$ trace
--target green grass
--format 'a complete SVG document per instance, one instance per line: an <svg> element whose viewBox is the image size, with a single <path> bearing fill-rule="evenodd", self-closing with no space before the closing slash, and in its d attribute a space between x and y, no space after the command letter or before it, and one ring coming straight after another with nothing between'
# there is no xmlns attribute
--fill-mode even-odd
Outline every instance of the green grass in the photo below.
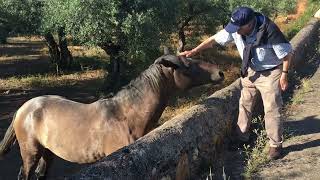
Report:
<svg viewBox="0 0 320 180"><path fill-rule="evenodd" d="M318 0L308 0L308 3L306 11L305 11L301 17L300 17L290 25L288 29L285 33L285 34L288 39L292 39L303 27L307 24L311 17L313 17L316 12L320 7L320 1Z"/></svg>
<svg viewBox="0 0 320 180"><path fill-rule="evenodd" d="M248 145L244 147L244 152L246 159L246 163L245 170L242 176L246 179L251 179L252 174L258 170L259 166L268 162L269 160L267 156L267 142L268 140L266 132L264 125L264 120L263 118L259 116L259 117L253 119L252 122L252 127L256 127L253 129L251 133L255 133L256 139L253 146L251 147Z"/></svg>

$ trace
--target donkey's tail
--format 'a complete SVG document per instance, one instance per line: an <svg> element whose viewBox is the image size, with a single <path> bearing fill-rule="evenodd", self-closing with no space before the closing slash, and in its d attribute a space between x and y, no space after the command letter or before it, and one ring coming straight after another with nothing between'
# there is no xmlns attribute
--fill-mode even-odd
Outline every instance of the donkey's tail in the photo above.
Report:
<svg viewBox="0 0 320 180"><path fill-rule="evenodd" d="M0 159L8 152L10 151L11 147L15 144L16 140L16 135L14 130L13 125L15 119L16 113L15 113L13 117L13 119L8 129L7 130L3 139L0 143Z"/></svg>

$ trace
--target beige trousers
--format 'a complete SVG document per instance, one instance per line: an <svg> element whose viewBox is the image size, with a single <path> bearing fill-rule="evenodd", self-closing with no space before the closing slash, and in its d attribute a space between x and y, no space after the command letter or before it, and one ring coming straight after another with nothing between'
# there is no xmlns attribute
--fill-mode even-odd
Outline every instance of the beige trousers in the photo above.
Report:
<svg viewBox="0 0 320 180"><path fill-rule="evenodd" d="M281 91L279 81L282 71L281 72L282 65L275 69L270 71L256 72L249 68L248 71L248 76L244 78L241 78L241 82L242 86L241 95L239 103L239 107L238 126L240 131L239 137L243 140L249 140L248 132L250 125L252 117L252 111L254 106L257 99L258 92L260 92L264 106L264 110L265 116L264 116L266 132L269 139L269 143L271 147L277 147L282 145L283 139L282 135L283 131L281 116L281 109L283 104L281 95Z"/></svg>

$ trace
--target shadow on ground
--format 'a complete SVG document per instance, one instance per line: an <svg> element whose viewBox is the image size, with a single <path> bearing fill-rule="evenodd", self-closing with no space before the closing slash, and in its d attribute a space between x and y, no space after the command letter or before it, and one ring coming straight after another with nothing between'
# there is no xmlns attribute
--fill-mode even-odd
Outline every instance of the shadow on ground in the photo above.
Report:
<svg viewBox="0 0 320 180"><path fill-rule="evenodd" d="M284 149L283 156L284 156L290 153L291 152L301 151L307 149L320 146L320 139L316 139L318 140L315 140L308 142L305 143L292 145L285 148Z"/></svg>
<svg viewBox="0 0 320 180"><path fill-rule="evenodd" d="M0 78L7 78L15 76L24 76L29 75L42 74L46 73L50 71L50 65L48 56L41 55L41 50L44 46L44 42L37 42L35 43L9 43L4 45L0 45Z"/></svg>

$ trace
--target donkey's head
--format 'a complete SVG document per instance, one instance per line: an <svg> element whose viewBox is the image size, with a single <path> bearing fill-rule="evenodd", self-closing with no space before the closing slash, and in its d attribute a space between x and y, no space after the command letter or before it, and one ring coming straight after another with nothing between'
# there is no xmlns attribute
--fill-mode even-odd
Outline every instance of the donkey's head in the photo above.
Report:
<svg viewBox="0 0 320 180"><path fill-rule="evenodd" d="M216 84L222 81L224 78L223 72L218 69L217 65L208 62L182 57L184 56L165 55L158 58L155 62L155 64L160 64L167 68L170 68L170 73L173 77L175 83L178 88L182 90L205 84L212 83Z"/></svg>

